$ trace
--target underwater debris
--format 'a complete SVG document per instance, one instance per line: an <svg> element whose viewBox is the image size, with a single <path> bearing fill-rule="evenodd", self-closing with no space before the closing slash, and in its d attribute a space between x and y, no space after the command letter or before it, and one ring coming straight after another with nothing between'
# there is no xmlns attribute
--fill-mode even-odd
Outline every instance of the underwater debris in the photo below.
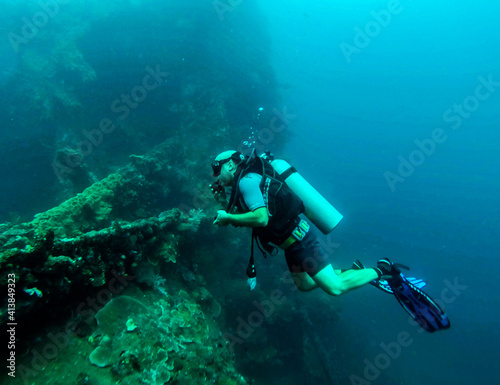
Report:
<svg viewBox="0 0 500 385"><path fill-rule="evenodd" d="M248 110L258 102L274 103L273 95L261 91L248 93L246 83L235 85L230 69L234 67L243 81L252 74L263 72L251 67L266 68L267 42L261 38L258 52L245 53L234 41L245 41L237 31L226 33L222 24L199 35L199 16L213 13L213 4L190 0L175 5L171 12L156 12L163 18L153 20L152 26L161 26L161 33L151 34L156 49L152 56L142 58L143 41L135 46L133 33L124 40L122 31L113 32L112 26L117 14L126 17L126 3L114 2L107 4L93 1L70 5L38 35L36 41L22 47L20 75L12 81L13 90L6 90L16 101L5 98L5 108L15 119L11 127L30 130L47 128L48 146L76 148L74 155L82 157L82 132L94 132L93 119L109 112L108 103L121 93L123 73L133 73L130 63L136 47L141 48L141 61L161 62L177 76L172 87L162 87L151 109L135 110L136 117L117 129L113 138L106 137L99 151L93 151L83 164L68 164L68 152L53 154L65 183L49 186L53 198L76 196L38 216L35 221L17 226L0 227L0 271L15 271L19 288L18 315L25 316L38 309L53 310L58 300L77 301L89 293L106 292L111 281L126 287L136 270L134 264L151 267L155 275L172 267L171 263L183 261L178 245L191 237L206 219L199 206L210 212L210 204L200 192L207 186L205 171L207 155L241 139L241 130L235 130L233 123L244 124ZM121 336L95 338L102 346L93 353L92 360L107 369L82 370L77 379L57 379L68 383L89 384L106 382L92 375L95 370L114 374L114 381L129 385L173 383L239 385L247 383L231 366L232 357L228 354L218 328L211 329L193 298L199 302L190 289L203 283L200 276L183 269L182 277L189 287L185 293L172 289L169 282L163 282L163 309L143 300L152 319L163 313L162 320L145 329L146 319L127 318L120 327L131 338L146 330L148 345L141 345L143 353L123 352L114 363L108 365L107 349ZM91 38L102 37L102 27L126 43L107 51L121 51L120 47L129 47L126 63L111 72L107 60L102 61L101 46ZM232 61L228 67L227 60L208 61L223 41L231 43ZM130 156L130 166L118 169L131 153L141 153L167 137L175 137L144 155ZM221 308L204 293L201 305L203 310L214 306L213 314L220 313ZM176 339L166 337L169 327L181 333ZM149 362L140 359L156 350L156 360ZM162 107L175 104L175 118ZM44 293L42 298L23 291L36 289ZM109 175L96 184L95 176ZM171 209L187 202L182 211ZM126 329L132 327L130 320L138 327L131 332ZM103 42L109 48L110 39L107 35ZM32 15L39 11L34 2ZM160 340L165 344L160 348L155 344ZM94 35L86 34L94 28Z"/></svg>
<svg viewBox="0 0 500 385"><path fill-rule="evenodd" d="M123 272L126 268L131 269L133 264L143 259L150 261L154 257L158 263L175 263L176 259L179 235L172 232L178 232L177 228L181 222L181 214L179 209L173 209L158 216L129 222L116 222L111 226L97 231L93 230L72 238L60 238L50 231L42 238L37 238L33 241L29 240L33 234L32 229L25 231L27 245L23 249L0 247L0 271L15 271L17 276L17 284L25 289L26 295L17 297L17 313L20 317L26 312L48 305L52 300L56 302L70 293L73 287L102 286L118 272ZM0 237L11 238L8 231L0 235ZM2 310L6 309L8 303L4 302ZM0 282L0 286L6 284L6 280ZM37 284L37 290L32 288Z"/></svg>
<svg viewBox="0 0 500 385"><path fill-rule="evenodd" d="M144 166L136 166L132 163L89 187L82 192L51 209L36 215L32 222L15 225L2 224L0 236L0 260L9 259L17 255L27 261L32 256L40 257L49 255L86 258L80 250L91 250L94 255L102 254L121 242L122 246L116 249L127 251L124 254L138 248L147 241L154 245L156 239L164 242L162 246L167 255L166 260L174 261L177 253L173 246L175 234L179 232L178 227L185 222L194 231L204 217L200 211L193 210L187 213L174 209L162 212L155 218L153 212L145 206L153 193L163 198L168 189L159 190L156 173L167 172L167 168L158 166L162 159L168 159L168 154L179 146L175 140L169 140L160 144L140 159L147 159L146 165L151 165L144 176L140 169ZM142 211L143 220L120 220L120 214L130 217L133 211ZM165 239L163 235L157 236L160 231L164 234L171 234ZM112 242L104 247L103 241ZM164 174L161 180L169 180Z"/></svg>

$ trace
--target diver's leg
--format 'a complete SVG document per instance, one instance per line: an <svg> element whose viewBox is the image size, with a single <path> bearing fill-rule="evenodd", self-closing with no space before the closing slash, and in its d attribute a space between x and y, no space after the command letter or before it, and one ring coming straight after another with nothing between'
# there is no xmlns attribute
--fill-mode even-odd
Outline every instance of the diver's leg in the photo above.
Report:
<svg viewBox="0 0 500 385"><path fill-rule="evenodd" d="M305 272L299 272L301 273L294 272L296 273L291 273L292 279L296 286L300 291L309 291L314 289L318 287L315 281Z"/></svg>
<svg viewBox="0 0 500 385"><path fill-rule="evenodd" d="M348 270L339 274L335 272L331 264L329 264L311 278L317 285L327 293L331 295L336 296L364 285L378 278L377 272L373 269L352 270Z"/></svg>

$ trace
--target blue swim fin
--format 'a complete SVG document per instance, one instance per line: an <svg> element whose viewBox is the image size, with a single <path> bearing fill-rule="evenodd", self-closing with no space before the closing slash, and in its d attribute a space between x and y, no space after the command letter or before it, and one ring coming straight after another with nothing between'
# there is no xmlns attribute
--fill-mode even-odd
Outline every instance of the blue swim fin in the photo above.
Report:
<svg viewBox="0 0 500 385"><path fill-rule="evenodd" d="M448 317L441 307L427 294L419 288L413 284L400 272L399 276L395 276L388 279L388 283L392 290L396 298L401 305L420 326L426 331L431 332L447 329L451 326Z"/></svg>
<svg viewBox="0 0 500 385"><path fill-rule="evenodd" d="M387 293L393 294L401 305L420 326L425 330L429 332L433 332L446 329L450 327L450 322L446 314L434 300L427 294L420 289L427 285L423 280L415 278L407 278L401 272L400 268L410 269L406 266L398 264L392 264L395 274L386 279L382 279L370 282L372 285ZM365 268L359 260L354 263L354 269L361 269Z"/></svg>
<svg viewBox="0 0 500 385"><path fill-rule="evenodd" d="M380 280L375 280L369 283L382 291L393 295L393 291L387 280L383 279L378 279ZM405 278L415 286L420 289L426 286L428 284L423 280L418 278L410 277ZM367 268L357 259L353 264L353 269L357 270ZM408 271L409 269L407 266L398 264L395 266L406 268Z"/></svg>
<svg viewBox="0 0 500 385"><path fill-rule="evenodd" d="M388 293L393 294L393 290L387 281L388 280L379 279L381 280L373 281L371 284L383 291ZM416 278L412 277L405 277L408 281L416 287L420 289L426 286L427 284L426 282L421 279Z"/></svg>

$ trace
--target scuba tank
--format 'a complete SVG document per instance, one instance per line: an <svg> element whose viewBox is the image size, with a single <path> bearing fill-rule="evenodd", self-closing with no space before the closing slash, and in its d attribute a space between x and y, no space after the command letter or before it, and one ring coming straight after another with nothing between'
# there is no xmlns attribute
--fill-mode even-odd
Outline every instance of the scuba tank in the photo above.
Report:
<svg viewBox="0 0 500 385"><path fill-rule="evenodd" d="M273 159L272 154L266 153L262 157L268 160L276 172L280 175L282 179L297 196L302 200L305 207L305 215L326 235L334 229L343 217L319 192L300 175L294 167L284 160L280 159Z"/></svg>

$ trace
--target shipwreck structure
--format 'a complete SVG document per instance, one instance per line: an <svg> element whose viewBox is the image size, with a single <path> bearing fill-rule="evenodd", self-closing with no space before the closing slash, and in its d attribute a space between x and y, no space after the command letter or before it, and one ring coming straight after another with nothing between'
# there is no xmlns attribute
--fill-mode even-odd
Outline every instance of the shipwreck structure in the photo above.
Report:
<svg viewBox="0 0 500 385"><path fill-rule="evenodd" d="M43 27L29 38L22 37L23 23L34 23L31 16L44 12L36 2L10 6L10 22L0 29L15 40L17 68L2 78L0 122L8 135L0 141L10 179L21 173L30 174L0 206L0 291L8 294L0 305L2 327L15 323L13 341L17 377L7 379L14 384L152 384L244 384L248 383L235 368L234 351L224 336L224 304L207 287L205 277L210 276L217 250L239 247L239 238L215 240L215 230L211 225L217 206L209 190L211 157L228 148L280 149L286 140L286 119L280 112L277 88L269 62L270 44L254 1L247 1L236 7L213 7L221 2L189 0L176 5L142 2L61 2ZM279 355L261 329L260 344L244 358L262 364ZM217 269L232 268L240 262L228 261ZM276 322L278 310L269 322Z"/></svg>

